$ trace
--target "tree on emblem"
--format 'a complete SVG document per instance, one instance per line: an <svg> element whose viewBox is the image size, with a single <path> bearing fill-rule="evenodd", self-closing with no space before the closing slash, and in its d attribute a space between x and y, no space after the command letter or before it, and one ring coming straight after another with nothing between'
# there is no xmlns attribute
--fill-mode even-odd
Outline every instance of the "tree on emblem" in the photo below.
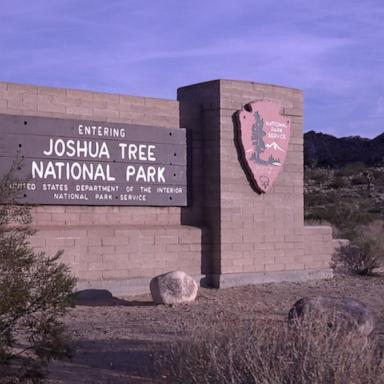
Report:
<svg viewBox="0 0 384 384"><path fill-rule="evenodd" d="M258 111L254 112L255 122L252 127L252 142L254 147L254 151L250 159L251 160L255 161L257 163L265 164L265 161L260 158L260 154L264 152L265 150L265 143L263 138L266 134L266 133L263 129L264 123Z"/></svg>
<svg viewBox="0 0 384 384"><path fill-rule="evenodd" d="M254 112L255 122L252 127L252 135L251 137L254 148L254 151L250 159L251 160L259 164L268 165L280 165L280 160L274 158L272 154L269 156L268 160L264 160L259 157L265 151L266 147L265 142L263 138L267 133L263 130L264 122L260 115L258 111Z"/></svg>
<svg viewBox="0 0 384 384"><path fill-rule="evenodd" d="M270 158L269 156L267 163L268 161L268 164L275 165L280 165L280 161L279 159L275 159L272 154L271 156L270 154Z"/></svg>

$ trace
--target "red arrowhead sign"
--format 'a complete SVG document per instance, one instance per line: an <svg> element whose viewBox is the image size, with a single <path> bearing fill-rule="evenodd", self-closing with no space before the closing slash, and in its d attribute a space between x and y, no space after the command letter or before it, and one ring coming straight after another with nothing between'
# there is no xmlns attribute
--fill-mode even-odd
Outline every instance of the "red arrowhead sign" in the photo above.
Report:
<svg viewBox="0 0 384 384"><path fill-rule="evenodd" d="M278 175L284 163L288 149L288 145L290 137L290 120L281 113L283 109L280 103L268 100L258 100L247 104L244 109L237 112L239 142L241 149L243 161L248 174L256 190L260 192L265 192L272 186Z"/></svg>

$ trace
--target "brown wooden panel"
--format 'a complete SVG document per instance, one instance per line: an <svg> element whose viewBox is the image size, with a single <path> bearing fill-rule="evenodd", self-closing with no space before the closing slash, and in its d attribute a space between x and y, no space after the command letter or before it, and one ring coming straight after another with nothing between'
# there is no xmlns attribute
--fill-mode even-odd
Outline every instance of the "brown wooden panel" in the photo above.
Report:
<svg viewBox="0 0 384 384"><path fill-rule="evenodd" d="M18 182L11 185L12 188L20 191L17 201L21 203L26 202L30 204L59 205L95 205L134 206L182 206L186 204L186 185L165 186L148 184L144 186L118 183L112 184L103 184L92 182L80 184L72 183L57 183L47 182L39 184L32 182Z"/></svg>
<svg viewBox="0 0 384 384"><path fill-rule="evenodd" d="M88 138L109 140L122 139L129 141L138 141L143 140L147 142L178 144L185 144L185 129L177 128L168 128L152 126L106 122L94 121L85 119L81 120L29 116L23 116L0 114L0 133L23 134L29 133L37 135L56 136L72 138L76 137L86 139ZM84 127L91 127L90 132ZM96 127L93 131L92 127Z"/></svg>
<svg viewBox="0 0 384 384"><path fill-rule="evenodd" d="M85 122L78 120L72 120L36 117L0 115L0 174L7 173L16 157L22 161L17 172L19 183L12 186L20 191L20 202L36 204L101 205L131 205L182 206L187 205L186 146L186 135L184 129L171 129L124 124Z"/></svg>

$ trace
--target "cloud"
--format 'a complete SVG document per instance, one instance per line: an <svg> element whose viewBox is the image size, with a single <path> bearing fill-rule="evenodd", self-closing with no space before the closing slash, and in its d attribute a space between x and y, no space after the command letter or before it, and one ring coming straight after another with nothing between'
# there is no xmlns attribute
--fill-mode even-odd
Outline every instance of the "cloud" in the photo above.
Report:
<svg viewBox="0 0 384 384"><path fill-rule="evenodd" d="M384 96L380 96L376 101L376 103L372 112L372 117L376 117L383 118L384 116Z"/></svg>
<svg viewBox="0 0 384 384"><path fill-rule="evenodd" d="M355 122L362 120L359 115L364 116L372 135L381 129L373 110L383 93L384 75L383 71L384 57L381 47L384 36L384 7L382 0L346 1L314 0L310 2L303 0L240 0L236 2L208 1L181 2L174 0L144 2L140 1L64 0L57 2L46 0L25 1L21 0L4 0L0 17L0 49L2 53L0 77L4 80L68 87L84 88L113 92L174 98L178 86L215 78L227 78L279 84L303 89L305 97L306 129L326 130L340 134L357 131Z"/></svg>

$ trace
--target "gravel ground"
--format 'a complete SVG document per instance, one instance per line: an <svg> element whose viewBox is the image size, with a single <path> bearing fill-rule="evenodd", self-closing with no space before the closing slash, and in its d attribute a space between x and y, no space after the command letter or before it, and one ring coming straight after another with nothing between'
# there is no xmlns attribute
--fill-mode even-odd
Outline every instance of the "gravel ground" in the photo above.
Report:
<svg viewBox="0 0 384 384"><path fill-rule="evenodd" d="M74 355L70 361L55 362L50 365L46 383L54 384L85 383L99 384L104 383L165 383L166 381L154 367L153 350L166 348L169 343L176 338L181 326L188 331L198 324L213 324L219 317L257 319L269 319L277 321L284 321L291 306L301 297L321 294L335 297L348 296L358 299L365 303L373 313L376 323L376 331L384 341L384 276L368 277L339 277L327 280L296 283L279 283L240 287L217 290L200 288L197 299L194 303L170 307L153 304L150 295L120 298L102 297L101 291L98 299L83 299L80 304L70 310L65 320L73 340Z"/></svg>

